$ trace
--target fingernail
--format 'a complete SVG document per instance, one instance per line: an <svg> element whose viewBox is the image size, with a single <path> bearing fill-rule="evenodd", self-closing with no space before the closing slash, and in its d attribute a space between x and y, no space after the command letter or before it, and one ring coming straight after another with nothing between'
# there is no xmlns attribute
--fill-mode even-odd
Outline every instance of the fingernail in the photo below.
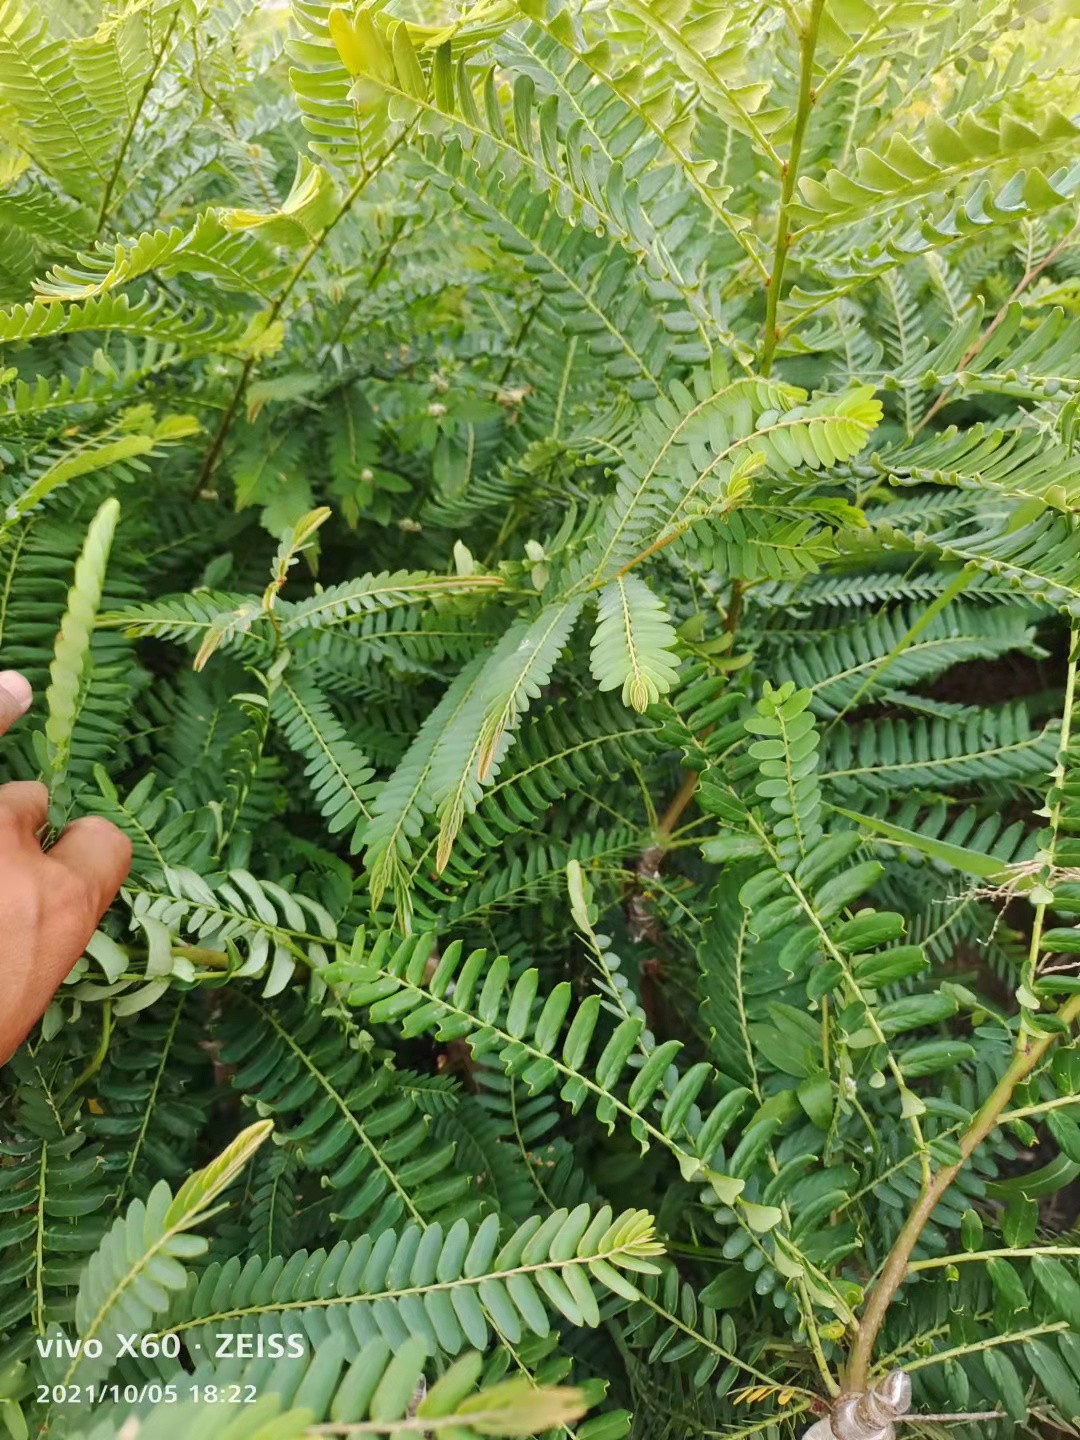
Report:
<svg viewBox="0 0 1080 1440"><path fill-rule="evenodd" d="M30 684L23 675L15 671L0 672L0 686L11 698L18 708L18 713L23 714L29 709L32 699L33 692Z"/></svg>

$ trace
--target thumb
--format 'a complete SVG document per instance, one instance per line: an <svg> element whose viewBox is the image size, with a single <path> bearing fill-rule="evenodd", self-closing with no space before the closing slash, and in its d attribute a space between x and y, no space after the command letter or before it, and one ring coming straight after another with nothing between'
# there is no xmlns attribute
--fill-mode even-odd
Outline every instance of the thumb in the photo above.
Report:
<svg viewBox="0 0 1080 1440"><path fill-rule="evenodd" d="M32 689L26 678L16 671L2 671L0 675L0 735L4 734L29 708L32 698Z"/></svg>

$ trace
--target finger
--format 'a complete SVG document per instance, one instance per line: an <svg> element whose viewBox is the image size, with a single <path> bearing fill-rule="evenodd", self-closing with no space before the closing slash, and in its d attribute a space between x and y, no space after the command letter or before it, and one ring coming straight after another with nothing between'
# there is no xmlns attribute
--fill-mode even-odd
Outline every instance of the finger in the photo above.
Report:
<svg viewBox="0 0 1080 1440"><path fill-rule="evenodd" d="M47 820L48 804L48 788L39 781L22 781L8 783L0 787L0 820L4 820L16 831L20 838L35 839Z"/></svg>
<svg viewBox="0 0 1080 1440"><path fill-rule="evenodd" d="M116 895L130 869L132 850L130 839L112 823L99 817L82 817L68 826L50 852L50 859L58 862L89 886L96 910L94 924L99 919Z"/></svg>
<svg viewBox="0 0 1080 1440"><path fill-rule="evenodd" d="M32 698L32 689L26 678L16 671L2 671L0 675L0 735L4 734L29 708Z"/></svg>

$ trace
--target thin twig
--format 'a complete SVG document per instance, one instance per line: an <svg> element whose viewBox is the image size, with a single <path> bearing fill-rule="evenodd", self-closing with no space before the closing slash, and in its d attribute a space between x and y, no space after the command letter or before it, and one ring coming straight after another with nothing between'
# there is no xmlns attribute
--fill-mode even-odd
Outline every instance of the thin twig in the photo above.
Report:
<svg viewBox="0 0 1080 1440"><path fill-rule="evenodd" d="M1007 1345L1022 1344L1029 1340L1052 1334L1056 1334L1071 1328L1068 1320L1060 1320L1030 1327L1024 1330L989 1335L982 1340L954 1347L906 1361L903 1368L910 1373L943 1364L955 1359Z"/></svg>
<svg viewBox="0 0 1080 1440"><path fill-rule="evenodd" d="M700 777L697 772L690 771L685 776L678 790L665 811L657 826L657 834L664 839L669 838L683 813L693 798Z"/></svg>
<svg viewBox="0 0 1080 1440"><path fill-rule="evenodd" d="M1005 318L1010 307L1062 252L1076 238L1080 225L1073 228L1039 263L1027 269L986 329L962 356L956 368L958 374L964 371L971 362L984 348ZM913 440L929 422L951 399L951 386L947 386L912 431Z"/></svg>
<svg viewBox="0 0 1080 1440"><path fill-rule="evenodd" d="M924 1422L949 1423L963 1423L1005 1418L1005 1411L995 1411L916 1414L898 1417L900 1422L906 1424L916 1424Z"/></svg>
<svg viewBox="0 0 1080 1440"><path fill-rule="evenodd" d="M191 498L197 498L209 482L218 458L244 393L247 381L254 366L254 357L249 356L244 363L230 399L200 469Z"/></svg>
<svg viewBox="0 0 1080 1440"><path fill-rule="evenodd" d="M95 227L95 235L100 235L107 217L108 208L147 98L155 82L183 7L177 6L167 28L159 51L149 72L125 132L103 194Z"/></svg>
<svg viewBox="0 0 1080 1440"><path fill-rule="evenodd" d="M329 235L349 211L362 191L384 167L408 134L411 127L405 127L389 146L372 169L364 169L345 197L338 209L325 226L313 239L291 272L282 289L266 313L266 330L276 321L288 298ZM254 355L250 355L245 361L232 396L201 466L194 492L196 497L208 484L242 399L247 382L256 363Z"/></svg>
<svg viewBox="0 0 1080 1440"><path fill-rule="evenodd" d="M997 1258L1080 1257L1080 1246L1044 1246L1038 1247L1004 1248L979 1251L963 1252L912 1262L907 1269L911 1273L976 1261L985 1261Z"/></svg>
<svg viewBox="0 0 1080 1440"><path fill-rule="evenodd" d="M333 335L326 345L321 363L325 364L334 348L341 340L350 320L361 300L371 294L375 286L399 241L411 216L406 215L399 218L383 248L366 282L365 287L347 307ZM419 188L416 198L419 199L428 183L426 180Z"/></svg>

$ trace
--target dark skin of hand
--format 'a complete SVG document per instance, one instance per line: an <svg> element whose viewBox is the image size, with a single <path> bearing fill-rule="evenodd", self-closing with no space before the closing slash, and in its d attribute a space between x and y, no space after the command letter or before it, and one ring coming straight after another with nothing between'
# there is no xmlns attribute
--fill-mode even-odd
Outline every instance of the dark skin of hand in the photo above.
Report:
<svg viewBox="0 0 1080 1440"><path fill-rule="evenodd" d="M96 816L72 821L49 852L43 852L38 838L47 820L47 788L39 782L13 782L0 786L0 1065L7 1060L39 1020L60 984L72 969L128 873L131 859L131 842L114 825ZM30 685L18 672L0 671L0 734L4 733L28 710L32 696Z"/></svg>

